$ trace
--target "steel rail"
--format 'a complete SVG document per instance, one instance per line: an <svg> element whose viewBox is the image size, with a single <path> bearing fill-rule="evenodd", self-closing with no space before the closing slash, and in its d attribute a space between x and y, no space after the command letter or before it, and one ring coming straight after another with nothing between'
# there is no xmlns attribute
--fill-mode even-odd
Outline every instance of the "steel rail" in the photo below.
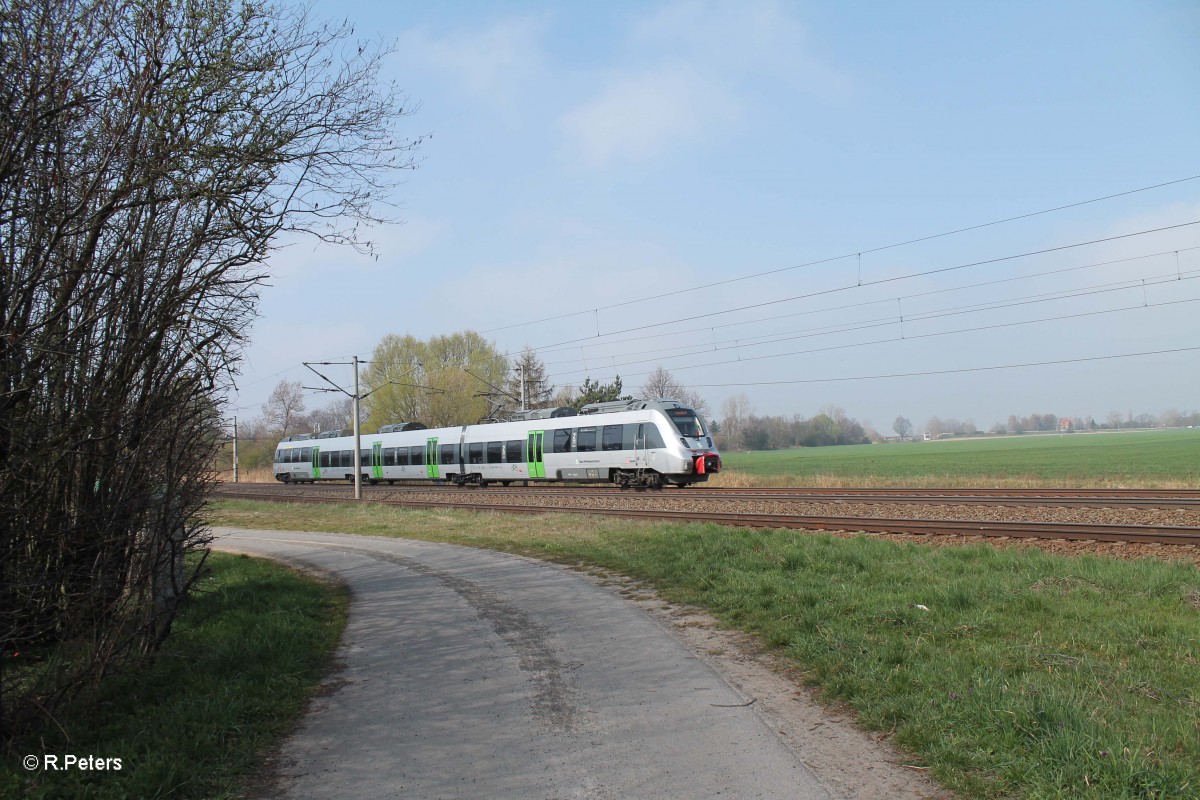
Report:
<svg viewBox="0 0 1200 800"><path fill-rule="evenodd" d="M534 506L528 505L494 505L455 499L447 502L389 497L367 497L368 502L414 508L452 508L494 513L535 514L557 513L602 515L633 519L648 519L681 522L708 522L731 526L910 534L1053 539L1083 541L1200 546L1200 528L1177 526L1118 525L1105 524L907 519L753 513L749 514L654 510ZM220 493L222 497L312 503L339 502L350 498L336 496L306 496L283 493L249 492L243 493L224 488Z"/></svg>

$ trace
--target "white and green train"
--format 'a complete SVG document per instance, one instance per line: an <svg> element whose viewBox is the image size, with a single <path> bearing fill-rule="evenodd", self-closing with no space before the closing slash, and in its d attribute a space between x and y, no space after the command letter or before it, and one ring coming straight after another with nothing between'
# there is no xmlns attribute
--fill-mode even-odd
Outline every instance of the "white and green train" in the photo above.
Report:
<svg viewBox="0 0 1200 800"><path fill-rule="evenodd" d="M684 486L703 481L720 470L721 462L705 420L692 409L672 399L620 401L587 405L579 411L563 408L524 412L505 421L430 429L416 422L382 426L379 433L360 435L362 481L371 483L424 480L485 486L490 482L536 481L603 482L624 486ZM302 434L287 437L277 446L274 468L275 479L286 483L354 479L354 437L335 431L318 435Z"/></svg>

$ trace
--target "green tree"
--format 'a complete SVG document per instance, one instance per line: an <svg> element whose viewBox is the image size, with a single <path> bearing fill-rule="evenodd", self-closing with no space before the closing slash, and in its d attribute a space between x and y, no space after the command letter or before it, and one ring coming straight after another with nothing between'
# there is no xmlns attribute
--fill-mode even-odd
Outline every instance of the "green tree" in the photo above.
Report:
<svg viewBox="0 0 1200 800"><path fill-rule="evenodd" d="M363 403L368 427L375 429L382 425L399 422L420 422L430 427L472 423L491 415L503 394L499 389L508 377L509 363L493 344L474 331L464 331L423 341L411 336L388 335L376 347L364 376L365 389L372 392Z"/></svg>
<svg viewBox="0 0 1200 800"><path fill-rule="evenodd" d="M618 400L633 400L632 395L622 395L623 385L620 376L616 375L611 383L601 383L587 377L579 388L578 394L570 404L574 408L581 409L584 405L602 402L612 402Z"/></svg>

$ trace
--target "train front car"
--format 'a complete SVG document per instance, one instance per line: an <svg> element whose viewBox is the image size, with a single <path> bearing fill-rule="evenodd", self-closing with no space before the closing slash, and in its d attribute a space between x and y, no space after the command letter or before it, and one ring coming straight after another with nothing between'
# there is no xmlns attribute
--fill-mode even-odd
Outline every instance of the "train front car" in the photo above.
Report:
<svg viewBox="0 0 1200 800"><path fill-rule="evenodd" d="M665 417L665 424L660 424L666 444L668 467L663 477L670 484L680 486L706 481L709 475L718 473L721 468L721 460L706 423L696 411L677 402L668 400L660 400L651 404L655 412Z"/></svg>

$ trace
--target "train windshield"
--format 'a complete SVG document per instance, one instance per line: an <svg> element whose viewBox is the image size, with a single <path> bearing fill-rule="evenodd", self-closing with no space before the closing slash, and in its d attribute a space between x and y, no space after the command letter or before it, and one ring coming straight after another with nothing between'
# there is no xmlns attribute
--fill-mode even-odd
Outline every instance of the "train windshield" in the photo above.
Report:
<svg viewBox="0 0 1200 800"><path fill-rule="evenodd" d="M691 409L677 408L672 408L665 411L682 436L692 438L707 436L702 420Z"/></svg>

